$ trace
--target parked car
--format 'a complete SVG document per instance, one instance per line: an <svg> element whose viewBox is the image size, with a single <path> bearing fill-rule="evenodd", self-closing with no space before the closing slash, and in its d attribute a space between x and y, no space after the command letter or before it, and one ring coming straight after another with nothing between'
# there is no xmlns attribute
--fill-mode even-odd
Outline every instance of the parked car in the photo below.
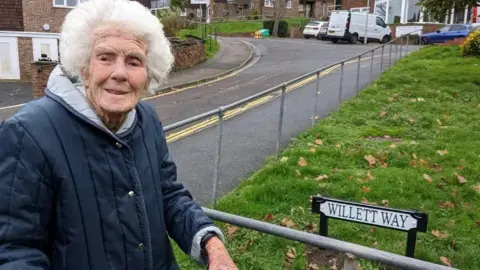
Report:
<svg viewBox="0 0 480 270"><path fill-rule="evenodd" d="M311 21L306 25L304 29L303 34L306 39L308 39L312 37L323 40L326 37L327 33L328 26L328 22L324 21Z"/></svg>
<svg viewBox="0 0 480 270"><path fill-rule="evenodd" d="M328 28L327 38L336 43L340 40L345 40L352 44L354 44L365 39L365 32L367 35L367 41L375 41L383 43L386 43L390 41L392 36L392 32L389 26L384 22L382 18L376 15L363 12L353 12L341 10L331 12ZM367 20L367 15L368 17L368 23Z"/></svg>
<svg viewBox="0 0 480 270"><path fill-rule="evenodd" d="M420 41L423 45L439 43L443 43L456 38L464 38L468 36L473 28L471 25L465 24L453 24L445 26L438 30L434 32L424 34L420 36Z"/></svg>

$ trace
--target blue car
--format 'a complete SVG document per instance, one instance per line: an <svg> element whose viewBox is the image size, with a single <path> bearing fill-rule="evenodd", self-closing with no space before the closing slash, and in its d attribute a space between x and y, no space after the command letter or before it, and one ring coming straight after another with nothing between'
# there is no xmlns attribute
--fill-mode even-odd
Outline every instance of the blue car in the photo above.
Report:
<svg viewBox="0 0 480 270"><path fill-rule="evenodd" d="M435 32L424 34L420 36L420 40L422 45L430 44L448 42L446 41L452 40L456 38L463 38L468 36L471 31L471 26L467 24L451 24L453 25L448 25L440 29Z"/></svg>

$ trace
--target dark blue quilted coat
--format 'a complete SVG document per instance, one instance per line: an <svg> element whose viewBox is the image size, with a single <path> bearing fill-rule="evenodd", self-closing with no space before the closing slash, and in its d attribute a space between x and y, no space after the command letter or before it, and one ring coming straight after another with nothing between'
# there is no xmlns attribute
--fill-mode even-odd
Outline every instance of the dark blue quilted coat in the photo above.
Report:
<svg viewBox="0 0 480 270"><path fill-rule="evenodd" d="M0 269L67 269L71 270L142 269L178 269L169 240L169 236L177 242L184 252L201 262L200 238L208 231L213 231L221 234L197 204L193 202L190 193L176 179L176 166L169 154L162 126L153 108L141 103L136 108L136 114L130 127L121 134L113 134L79 112L66 101L51 91L47 91L47 97L29 103L17 114L0 125ZM64 77L52 88L70 87Z"/></svg>

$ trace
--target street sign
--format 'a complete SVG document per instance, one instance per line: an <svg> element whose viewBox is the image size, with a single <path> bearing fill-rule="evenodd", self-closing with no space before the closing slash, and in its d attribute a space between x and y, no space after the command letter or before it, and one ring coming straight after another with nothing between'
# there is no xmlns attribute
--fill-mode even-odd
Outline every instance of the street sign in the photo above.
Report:
<svg viewBox="0 0 480 270"><path fill-rule="evenodd" d="M320 235L324 236L328 236L328 218L338 219L353 222L372 225L401 231L408 232L406 256L410 257L414 257L416 237L417 232L427 232L428 215L424 213L420 213L415 211L403 210L361 203L346 201L320 196L312 196L312 213L320 213Z"/></svg>

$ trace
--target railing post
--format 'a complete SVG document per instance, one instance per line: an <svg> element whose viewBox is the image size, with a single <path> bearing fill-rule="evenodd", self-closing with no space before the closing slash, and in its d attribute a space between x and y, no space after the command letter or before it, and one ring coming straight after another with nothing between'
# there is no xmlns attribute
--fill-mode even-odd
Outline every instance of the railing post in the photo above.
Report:
<svg viewBox="0 0 480 270"><path fill-rule="evenodd" d="M283 123L284 105L285 96L286 90L286 84L284 83L282 87L281 96L281 100L279 118L279 122L277 139L276 152L277 159L279 158L280 154L280 144L282 129Z"/></svg>
<svg viewBox="0 0 480 270"><path fill-rule="evenodd" d="M345 253L346 257L344 261L344 265L343 270L356 270L357 268L357 264L356 257L355 255L350 253Z"/></svg>
<svg viewBox="0 0 480 270"><path fill-rule="evenodd" d="M390 43L389 56L389 68L391 68L391 60L392 56L391 58L392 54L393 45L394 44Z"/></svg>
<svg viewBox="0 0 480 270"><path fill-rule="evenodd" d="M400 46L400 60L402 58L403 48L403 38L405 37L401 36L400 43L401 41Z"/></svg>
<svg viewBox="0 0 480 270"><path fill-rule="evenodd" d="M315 98L314 111L312 119L312 128L314 127L315 121L316 116L317 112L318 97L320 93L318 92L320 91L319 89L320 71L321 70L317 70L316 77L316 93Z"/></svg>
<svg viewBox="0 0 480 270"><path fill-rule="evenodd" d="M358 96L360 86L359 82L360 78L360 67L361 55L358 56L357 71L357 77L356 86L357 94Z"/></svg>
<svg viewBox="0 0 480 270"><path fill-rule="evenodd" d="M395 65L398 61L398 44L395 44L395 57L394 61L395 59L394 63Z"/></svg>
<svg viewBox="0 0 480 270"><path fill-rule="evenodd" d="M369 84L372 84L373 80L373 68L374 58L374 54L375 50L372 50L371 57L370 72L370 79Z"/></svg>
<svg viewBox="0 0 480 270"><path fill-rule="evenodd" d="M381 56L380 69L380 74L384 73L383 72L383 66L384 52L385 46L382 46L381 52Z"/></svg>
<svg viewBox="0 0 480 270"><path fill-rule="evenodd" d="M221 157L221 149L223 133L223 120L224 112L222 107L220 107L219 110L218 115L217 144L217 148L215 160L214 176L213 183L213 188L212 201L213 209L215 209L216 200L217 196L217 189L219 176L219 172Z"/></svg>
<svg viewBox="0 0 480 270"><path fill-rule="evenodd" d="M343 84L344 70L344 66L345 62L342 62L341 65L341 70L340 83L339 88L338 105L338 110L340 110L340 107L342 99Z"/></svg>
<svg viewBox="0 0 480 270"><path fill-rule="evenodd" d="M407 37L406 52L406 53L408 57L409 49L409 38L410 34L408 34Z"/></svg>

